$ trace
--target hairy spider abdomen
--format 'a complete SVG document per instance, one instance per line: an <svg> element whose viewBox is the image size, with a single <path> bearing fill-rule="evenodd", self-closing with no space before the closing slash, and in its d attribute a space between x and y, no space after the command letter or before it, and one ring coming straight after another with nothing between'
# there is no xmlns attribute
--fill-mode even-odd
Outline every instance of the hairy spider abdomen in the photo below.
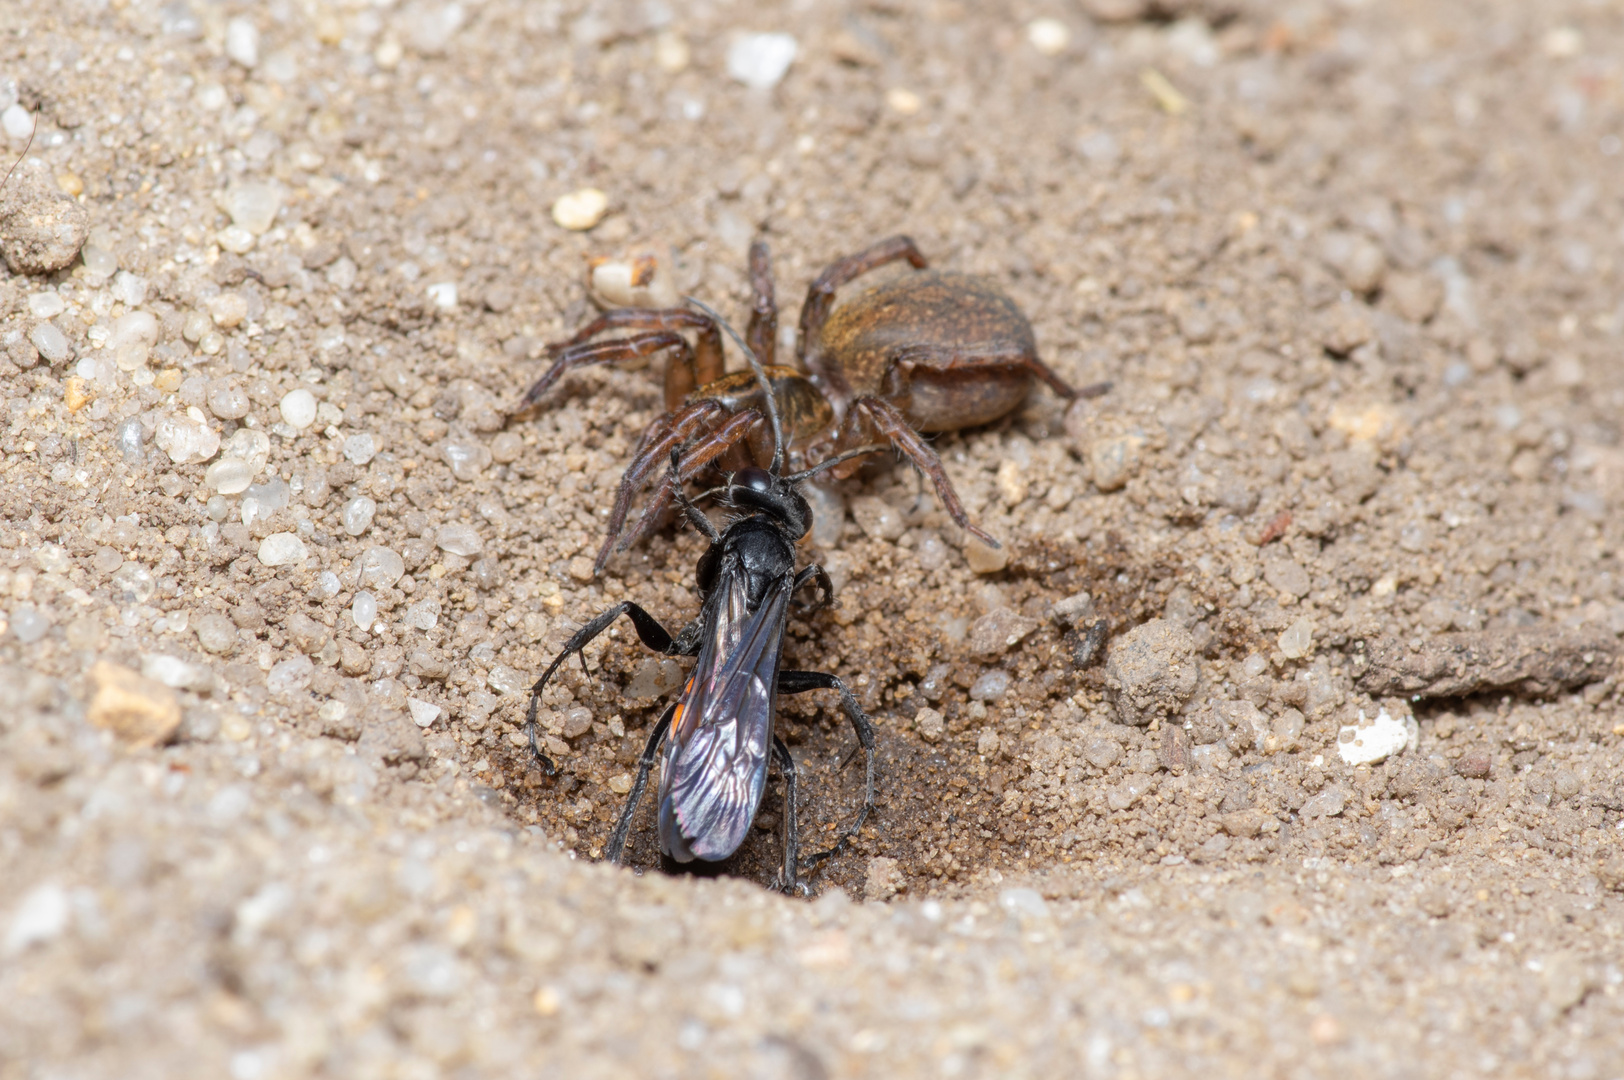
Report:
<svg viewBox="0 0 1624 1080"><path fill-rule="evenodd" d="M916 430L928 432L955 430L991 422L1011 412L1028 393L1033 378L1025 362L1037 356L1036 341L1029 321L1012 300L988 281L972 276L926 270L915 272L844 298L823 326L820 354L807 362L819 374L830 373L830 391L847 395L884 394L891 398ZM1008 359L1008 364L986 363L995 359Z"/></svg>

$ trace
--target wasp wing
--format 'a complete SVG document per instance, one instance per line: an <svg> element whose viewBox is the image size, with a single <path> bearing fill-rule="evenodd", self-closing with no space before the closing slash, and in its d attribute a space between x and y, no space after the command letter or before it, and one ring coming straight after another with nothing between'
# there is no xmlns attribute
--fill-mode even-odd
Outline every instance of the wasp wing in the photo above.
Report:
<svg viewBox="0 0 1624 1080"><path fill-rule="evenodd" d="M783 637L793 577L774 584L755 612L747 612L746 576L725 573L712 624L700 650L699 660L667 739L660 780L659 829L662 850L678 862L722 860L732 855L743 842L765 791Z"/></svg>

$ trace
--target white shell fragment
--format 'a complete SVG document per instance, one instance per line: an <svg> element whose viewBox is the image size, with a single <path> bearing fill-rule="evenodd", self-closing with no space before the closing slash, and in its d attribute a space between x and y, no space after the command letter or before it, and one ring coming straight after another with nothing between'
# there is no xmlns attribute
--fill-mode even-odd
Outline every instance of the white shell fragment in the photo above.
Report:
<svg viewBox="0 0 1624 1080"><path fill-rule="evenodd" d="M729 48L726 61L728 76L754 89L765 90L776 86L783 78L796 57L798 50L796 39L792 35L781 33L755 33L742 35L734 40Z"/></svg>
<svg viewBox="0 0 1624 1080"><path fill-rule="evenodd" d="M584 188L560 197L552 206L552 217L559 226L572 231L583 231L591 229L601 221L608 211L609 201L607 194L597 188Z"/></svg>
<svg viewBox="0 0 1624 1080"><path fill-rule="evenodd" d="M1418 729L1413 717L1395 719L1383 707L1373 720L1367 720L1363 711L1359 711L1357 724L1341 727L1337 747L1339 757L1349 765L1374 764L1414 746L1418 737Z"/></svg>
<svg viewBox="0 0 1624 1080"><path fill-rule="evenodd" d="M590 270L590 287L595 299L605 307L623 307L666 308L677 306L679 298L673 275L657 256L646 253L638 253L622 258L604 258L593 260Z"/></svg>

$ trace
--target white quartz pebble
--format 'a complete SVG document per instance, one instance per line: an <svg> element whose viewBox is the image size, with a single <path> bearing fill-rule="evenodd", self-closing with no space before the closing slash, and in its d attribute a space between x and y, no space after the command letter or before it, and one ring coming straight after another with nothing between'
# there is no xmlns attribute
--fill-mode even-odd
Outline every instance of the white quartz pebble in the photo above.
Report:
<svg viewBox="0 0 1624 1080"><path fill-rule="evenodd" d="M308 428L316 421L318 405L311 391L302 387L291 391L284 395L279 404L279 410L283 420L292 427L301 430Z"/></svg>

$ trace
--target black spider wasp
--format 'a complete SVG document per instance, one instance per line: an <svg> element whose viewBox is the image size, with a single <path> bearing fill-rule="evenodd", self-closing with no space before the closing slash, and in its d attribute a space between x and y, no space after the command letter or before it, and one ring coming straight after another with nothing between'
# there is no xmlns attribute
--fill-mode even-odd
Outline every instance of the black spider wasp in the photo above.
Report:
<svg viewBox="0 0 1624 1080"><path fill-rule="evenodd" d="M629 617L644 646L669 656L697 656L698 662L676 702L669 706L647 740L633 785L605 853L610 862L620 863L634 816L658 756L658 830L661 853L679 863L722 861L734 855L745 839L764 795L770 758L778 763L785 785L783 870L773 885L791 893L801 890L800 874L843 851L874 807L874 730L851 691L832 673L780 670L791 599L804 585L815 584L821 594L811 611L832 603L833 587L824 569L813 564L796 572L795 544L811 530L812 512L797 485L817 472L884 447L864 446L820 463L817 467L783 477L784 450L773 394L760 360L727 324L697 301L689 300L715 318L741 347L756 373L761 392L754 408L765 409L776 442L770 471L751 466L729 476L718 493L726 505L742 512L720 532L682 491L679 451L672 451L669 482L685 518L711 541L695 572L703 609L675 638L636 602L620 601L576 632L533 687L526 728L532 754L550 774L555 769L536 743L536 710L544 687L571 654L583 656L584 647L623 614ZM867 757L864 807L833 847L800 861L796 817L796 767L787 747L773 731L777 694L834 689Z"/></svg>

